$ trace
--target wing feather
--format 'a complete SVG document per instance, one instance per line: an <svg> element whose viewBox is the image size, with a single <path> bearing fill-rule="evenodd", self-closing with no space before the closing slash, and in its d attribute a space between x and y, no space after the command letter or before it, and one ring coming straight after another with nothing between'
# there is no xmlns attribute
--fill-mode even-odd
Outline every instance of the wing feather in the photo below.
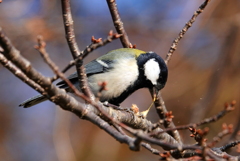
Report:
<svg viewBox="0 0 240 161"><path fill-rule="evenodd" d="M94 60L85 65L85 69L87 76L93 75L93 74L106 72L112 68L112 65L113 61L100 60L96 59L97 60ZM72 74L67 78L73 83L76 82L78 78L77 76L77 72L76 72ZM67 87L66 86L66 83L63 81L61 81L56 84L57 85L58 85L63 88Z"/></svg>

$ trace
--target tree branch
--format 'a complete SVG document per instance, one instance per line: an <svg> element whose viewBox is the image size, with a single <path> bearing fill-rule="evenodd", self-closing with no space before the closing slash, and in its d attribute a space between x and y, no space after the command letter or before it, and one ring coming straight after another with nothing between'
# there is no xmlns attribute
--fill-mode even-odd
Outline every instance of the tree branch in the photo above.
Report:
<svg viewBox="0 0 240 161"><path fill-rule="evenodd" d="M176 130L174 130L175 126L173 122L174 121L167 121L166 116L166 115L168 112L163 99L161 95L161 92L159 92L158 96L154 103L157 113L160 119L160 122L163 122L163 124L165 128L169 128L174 129L167 132L172 136L181 144L182 144L181 138L179 132Z"/></svg>
<svg viewBox="0 0 240 161"><path fill-rule="evenodd" d="M196 128L196 127L207 124L218 121L220 119L226 115L228 113L234 110L235 108L236 102L234 99L230 104L226 103L224 109L217 114L211 117L203 119L203 120L197 123L191 123L187 125L179 126L173 128L169 128L165 129L159 133L166 132L176 130L181 130L188 129L190 127ZM152 135L154 135L153 133Z"/></svg>
<svg viewBox="0 0 240 161"><path fill-rule="evenodd" d="M170 49L167 54L165 60L165 62L167 65L170 60L173 54L177 48L177 46L179 42L183 37L185 34L195 21L198 15L200 15L203 11L207 5L210 1L211 0L205 0L203 4L199 7L197 11L195 11L191 19L188 21L180 32L178 36L173 42L170 48Z"/></svg>
<svg viewBox="0 0 240 161"><path fill-rule="evenodd" d="M125 48L129 48L131 45L131 44L128 37L123 25L123 23L120 17L118 10L117 5L115 0L107 0L107 3L112 17L113 23L115 27L117 32L123 36L121 37L120 38L121 42L123 47Z"/></svg>
<svg viewBox="0 0 240 161"><path fill-rule="evenodd" d="M70 50L72 54L73 60L77 59L77 60L76 65L76 69L78 76L79 82L79 86L83 93L88 97L93 100L94 98L94 96L91 91L88 85L86 76L85 69L82 64L82 59L78 59L78 56L82 56L80 55L80 51L76 42L73 24L73 21L71 11L70 0L61 0L62 4L62 12L65 30L66 37Z"/></svg>

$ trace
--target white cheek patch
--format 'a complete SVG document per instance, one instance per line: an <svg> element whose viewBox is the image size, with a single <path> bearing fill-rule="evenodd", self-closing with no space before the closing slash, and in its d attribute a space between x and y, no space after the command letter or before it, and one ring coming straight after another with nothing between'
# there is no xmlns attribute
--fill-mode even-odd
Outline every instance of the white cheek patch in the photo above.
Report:
<svg viewBox="0 0 240 161"><path fill-rule="evenodd" d="M157 83L157 81L159 77L160 72L161 72L158 62L157 63L153 57L152 59L148 60L144 65L144 72L147 79L151 81L153 85L156 85Z"/></svg>

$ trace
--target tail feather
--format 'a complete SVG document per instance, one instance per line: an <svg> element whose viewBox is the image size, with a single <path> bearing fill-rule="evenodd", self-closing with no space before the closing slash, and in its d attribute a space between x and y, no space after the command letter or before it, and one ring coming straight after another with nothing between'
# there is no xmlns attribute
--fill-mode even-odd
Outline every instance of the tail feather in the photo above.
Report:
<svg viewBox="0 0 240 161"><path fill-rule="evenodd" d="M24 106L22 107L27 108L42 102L46 101L48 99L44 96L42 95L38 95L36 96L31 98L25 101L18 106Z"/></svg>

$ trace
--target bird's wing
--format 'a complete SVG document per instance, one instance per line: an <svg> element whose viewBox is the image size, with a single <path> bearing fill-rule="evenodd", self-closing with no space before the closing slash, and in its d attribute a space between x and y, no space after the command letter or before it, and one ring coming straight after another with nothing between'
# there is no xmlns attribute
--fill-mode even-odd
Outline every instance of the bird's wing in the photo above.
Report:
<svg viewBox="0 0 240 161"><path fill-rule="evenodd" d="M113 66L113 61L105 60L97 60L99 59L92 61L86 65L85 66L87 76L89 76L93 74L106 72L110 70Z"/></svg>
<svg viewBox="0 0 240 161"><path fill-rule="evenodd" d="M85 65L85 71L87 75L88 76L99 73L101 73L109 71L113 66L113 61L104 60L100 60L96 59ZM77 72L76 72L72 74L67 78L72 82L73 83L78 80ZM56 84L56 85L60 85L59 86L64 88L66 84L64 81L61 81Z"/></svg>

